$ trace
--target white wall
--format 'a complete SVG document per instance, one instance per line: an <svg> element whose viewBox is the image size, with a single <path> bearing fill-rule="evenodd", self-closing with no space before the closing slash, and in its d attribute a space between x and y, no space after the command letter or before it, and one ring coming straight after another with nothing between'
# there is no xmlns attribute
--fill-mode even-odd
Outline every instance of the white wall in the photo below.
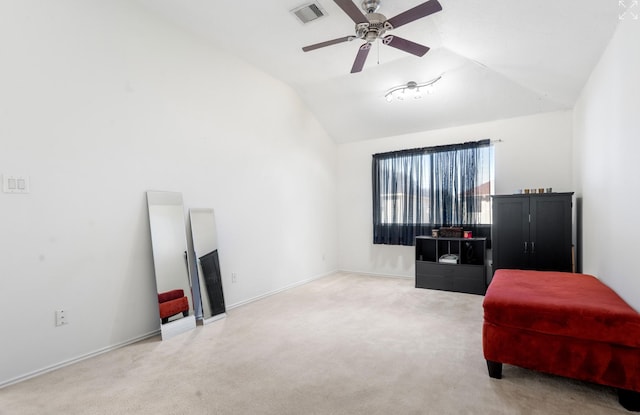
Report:
<svg viewBox="0 0 640 415"><path fill-rule="evenodd" d="M638 208L640 204L640 191L638 165L640 149L640 65L640 24L630 16L620 22L616 32L584 89L574 110L576 189L581 200L582 220L583 271L597 275L637 309L640 310L640 274L637 258L640 247L637 231L640 227Z"/></svg>
<svg viewBox="0 0 640 415"><path fill-rule="evenodd" d="M571 111L562 111L419 133L340 145L338 149L339 204L339 266L341 270L377 274L403 276L414 276L414 249L410 247L372 244L372 213L371 160L373 154L388 151L487 139L503 141L495 144L495 194L513 193L520 188L552 188L556 191L572 191L572 125Z"/></svg>
<svg viewBox="0 0 640 415"><path fill-rule="evenodd" d="M58 364L147 335L159 328L145 192L149 190L182 191L186 207L215 208L226 302L231 306L337 269L337 153L336 146L290 88L221 51L206 45L125 0L64 0L53 2L21 0L0 5L0 174L25 174L31 177L31 193L24 195L0 193L0 271L1 315L0 385ZM70 325L54 327L54 309L67 309ZM230 272L237 272L238 282L231 285Z"/></svg>

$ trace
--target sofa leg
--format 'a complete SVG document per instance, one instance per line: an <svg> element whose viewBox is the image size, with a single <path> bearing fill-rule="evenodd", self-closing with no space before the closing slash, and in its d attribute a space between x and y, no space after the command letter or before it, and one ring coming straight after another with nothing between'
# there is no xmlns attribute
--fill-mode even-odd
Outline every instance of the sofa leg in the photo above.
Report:
<svg viewBox="0 0 640 415"><path fill-rule="evenodd" d="M636 412L640 412L640 392L633 391L622 389L618 389L618 393L619 403L627 410Z"/></svg>
<svg viewBox="0 0 640 415"><path fill-rule="evenodd" d="M488 360L486 360L489 376L496 379L501 379L502 375L502 363Z"/></svg>

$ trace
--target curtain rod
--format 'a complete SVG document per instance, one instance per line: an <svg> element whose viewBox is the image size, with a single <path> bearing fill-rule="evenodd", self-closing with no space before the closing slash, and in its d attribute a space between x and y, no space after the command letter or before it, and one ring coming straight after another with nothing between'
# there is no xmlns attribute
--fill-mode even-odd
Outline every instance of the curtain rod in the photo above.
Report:
<svg viewBox="0 0 640 415"><path fill-rule="evenodd" d="M427 147L407 149L393 151L382 153L373 154L374 157L379 156L387 156L399 154L406 154L424 152L439 152L465 148L470 148L476 146L480 147L487 146L493 143L496 140L485 139L477 141L471 142L467 142L456 144L442 145Z"/></svg>

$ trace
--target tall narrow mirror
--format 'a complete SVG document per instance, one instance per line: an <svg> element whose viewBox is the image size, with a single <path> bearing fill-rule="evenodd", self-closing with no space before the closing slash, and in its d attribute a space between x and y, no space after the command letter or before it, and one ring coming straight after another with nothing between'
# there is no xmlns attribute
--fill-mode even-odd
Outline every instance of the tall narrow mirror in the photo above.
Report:
<svg viewBox="0 0 640 415"><path fill-rule="evenodd" d="M192 208L190 211L190 221L194 252L197 264L197 268L203 317L205 323L216 320L225 316L226 309L224 299L218 251L217 235L214 211L213 209L196 209Z"/></svg>
<svg viewBox="0 0 640 415"><path fill-rule="evenodd" d="M191 329L195 328L195 317L193 311L193 301L187 261L187 245L183 203L181 193L173 192L147 191L147 197L152 247L158 299L158 307L162 338L164 340Z"/></svg>

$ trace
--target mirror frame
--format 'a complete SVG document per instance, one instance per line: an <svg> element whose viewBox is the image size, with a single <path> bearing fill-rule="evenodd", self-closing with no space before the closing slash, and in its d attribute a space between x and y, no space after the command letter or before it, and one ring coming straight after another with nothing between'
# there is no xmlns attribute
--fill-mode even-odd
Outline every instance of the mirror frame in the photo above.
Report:
<svg viewBox="0 0 640 415"><path fill-rule="evenodd" d="M191 281L188 264L188 252L182 194L178 192L154 191L147 191L147 201L155 277L156 281L156 293L160 301L160 294L179 289L183 291L184 297L170 300L179 303L185 302L182 298L186 297L188 302L188 310L184 310L163 319L160 315L160 302L158 304L158 317L160 321L160 329L163 341L167 339L195 328L194 306Z"/></svg>
<svg viewBox="0 0 640 415"><path fill-rule="evenodd" d="M217 231L214 210L210 208L191 208L189 211L189 218L193 247L191 264L196 263L195 269L194 281L197 281L199 298L195 299L200 302L194 308L201 310L203 325L220 319L226 317L226 309L218 257L218 246ZM214 254L217 270L214 285L218 285L211 288L212 282L207 283L205 273L202 267L201 258ZM217 295L219 304L212 304L211 298ZM212 290L219 290L216 294Z"/></svg>

